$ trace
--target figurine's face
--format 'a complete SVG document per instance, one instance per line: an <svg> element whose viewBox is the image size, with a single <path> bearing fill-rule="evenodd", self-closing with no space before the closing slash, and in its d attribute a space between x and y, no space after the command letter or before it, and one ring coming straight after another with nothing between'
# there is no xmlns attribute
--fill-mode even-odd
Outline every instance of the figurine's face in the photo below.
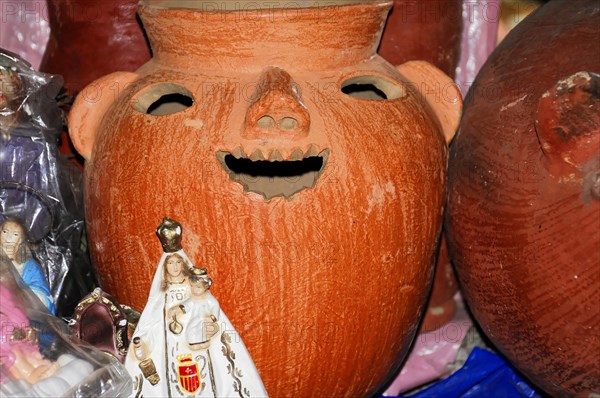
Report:
<svg viewBox="0 0 600 398"><path fill-rule="evenodd" d="M3 90L0 90L0 111L4 111L6 107L7 109L8 107L8 102L7 98L4 93ZM4 82L3 79L0 78L0 84L2 84L3 86Z"/></svg>
<svg viewBox="0 0 600 398"><path fill-rule="evenodd" d="M7 127L13 123L16 117L16 110L21 100L22 102L21 93L21 84L17 74L9 69L0 67L0 125Z"/></svg>
<svg viewBox="0 0 600 398"><path fill-rule="evenodd" d="M23 240L24 235L24 231L22 230L21 226L16 223L10 221L3 224L1 228L0 235L0 246L9 259L14 259L18 251Z"/></svg>
<svg viewBox="0 0 600 398"><path fill-rule="evenodd" d="M167 260L166 266L168 275L172 278L176 278L180 276L182 274L183 266L183 262L180 258L176 257L172 257Z"/></svg>
<svg viewBox="0 0 600 398"><path fill-rule="evenodd" d="M192 281L190 285L191 293L194 296L199 297L197 296L201 296L207 291L207 287L204 282L200 280L201 281Z"/></svg>
<svg viewBox="0 0 600 398"><path fill-rule="evenodd" d="M10 97L8 88L11 83L11 79L8 73L4 69L0 69L0 111L5 111L9 106L9 99Z"/></svg>

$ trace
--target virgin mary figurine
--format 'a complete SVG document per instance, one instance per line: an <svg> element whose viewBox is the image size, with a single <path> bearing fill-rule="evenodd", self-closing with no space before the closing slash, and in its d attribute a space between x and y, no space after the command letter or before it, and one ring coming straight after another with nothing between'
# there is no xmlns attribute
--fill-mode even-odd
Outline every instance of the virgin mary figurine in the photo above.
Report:
<svg viewBox="0 0 600 398"><path fill-rule="evenodd" d="M204 269L195 268L181 246L181 225L173 220L165 218L157 230L164 252L159 262L151 287L147 304L141 316L125 361L126 367L133 379L134 391L132 396L176 398L191 397L229 397L250 398L267 396L262 381L244 344L225 315L220 309L218 302L208 291L212 282Z"/></svg>

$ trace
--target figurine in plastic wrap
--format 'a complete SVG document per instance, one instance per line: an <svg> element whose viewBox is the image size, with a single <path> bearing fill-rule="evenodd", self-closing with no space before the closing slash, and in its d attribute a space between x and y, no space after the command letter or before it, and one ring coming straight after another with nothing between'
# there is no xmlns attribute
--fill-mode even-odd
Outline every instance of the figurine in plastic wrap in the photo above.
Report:
<svg viewBox="0 0 600 398"><path fill-rule="evenodd" d="M24 310L29 307L21 295L25 294L17 283L17 276L11 264L5 259L0 259L0 321L2 333L0 340L0 396L18 396L51 397L62 396L92 372L94 367L88 362L68 354L61 354L54 362L42 356L38 342L39 332L34 328Z"/></svg>
<svg viewBox="0 0 600 398"><path fill-rule="evenodd" d="M0 130L4 135L15 124L18 118L18 113L17 109L23 94L22 85L16 71L6 66L0 65Z"/></svg>
<svg viewBox="0 0 600 398"><path fill-rule="evenodd" d="M71 315L76 302L96 286L95 275L87 259L86 246L81 244L83 225L83 207L81 203L81 173L70 166L60 155L57 146L65 115L60 106L67 103L68 99L64 94L62 77L37 72L27 62L16 55L0 48L0 164L0 224L8 217L15 217L22 221L29 239L31 249L35 243L34 256L42 265L57 312L61 315Z"/></svg>
<svg viewBox="0 0 600 398"><path fill-rule="evenodd" d="M134 380L134 396L161 397L263 397L267 395L257 370L245 346L215 299L208 290L212 283L205 269L195 268L181 247L181 225L173 220L165 218L157 231L164 250L153 280L147 304L136 329L125 363Z"/></svg>
<svg viewBox="0 0 600 398"><path fill-rule="evenodd" d="M26 230L22 222L17 219L9 218L0 224L0 246L3 255L7 257L12 263L25 283L36 295L52 313L55 313L55 308L46 277L39 263L33 257L30 249L27 243L27 235Z"/></svg>

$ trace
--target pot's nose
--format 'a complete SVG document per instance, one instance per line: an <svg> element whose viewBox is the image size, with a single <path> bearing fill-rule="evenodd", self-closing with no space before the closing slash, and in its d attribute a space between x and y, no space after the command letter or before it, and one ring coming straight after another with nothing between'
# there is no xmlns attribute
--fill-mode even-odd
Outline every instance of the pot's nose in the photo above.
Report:
<svg viewBox="0 0 600 398"><path fill-rule="evenodd" d="M294 139L304 138L308 135L310 126L310 116L307 108L303 102L299 87L287 72L278 68L268 68L260 76L254 102L250 105L246 113L242 137L246 139L262 139L276 137Z"/></svg>

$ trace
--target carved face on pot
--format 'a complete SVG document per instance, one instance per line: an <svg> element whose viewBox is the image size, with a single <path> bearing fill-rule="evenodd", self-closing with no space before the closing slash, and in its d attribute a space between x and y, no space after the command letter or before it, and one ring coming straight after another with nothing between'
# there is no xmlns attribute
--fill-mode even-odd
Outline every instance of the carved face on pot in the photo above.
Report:
<svg viewBox="0 0 600 398"><path fill-rule="evenodd" d="M187 227L182 244L197 265L210 269L217 295L248 346L270 395L369 394L399 363L413 337L427 293L443 207L446 160L445 136L451 137L461 112L460 96L448 77L428 64L417 62L395 68L374 54L391 1L328 1L328 6L285 9L206 10L210 2L184 2L188 9L162 7L173 2L142 3L140 12L156 56L136 73L117 73L98 80L80 94L70 116L70 131L77 148L86 158L86 209L92 252L106 288L123 302L142 308L154 270L153 259L160 255L152 235L156 222L166 216L180 220ZM112 266L116 264L133 264L130 269ZM364 342L357 351L356 340Z"/></svg>

